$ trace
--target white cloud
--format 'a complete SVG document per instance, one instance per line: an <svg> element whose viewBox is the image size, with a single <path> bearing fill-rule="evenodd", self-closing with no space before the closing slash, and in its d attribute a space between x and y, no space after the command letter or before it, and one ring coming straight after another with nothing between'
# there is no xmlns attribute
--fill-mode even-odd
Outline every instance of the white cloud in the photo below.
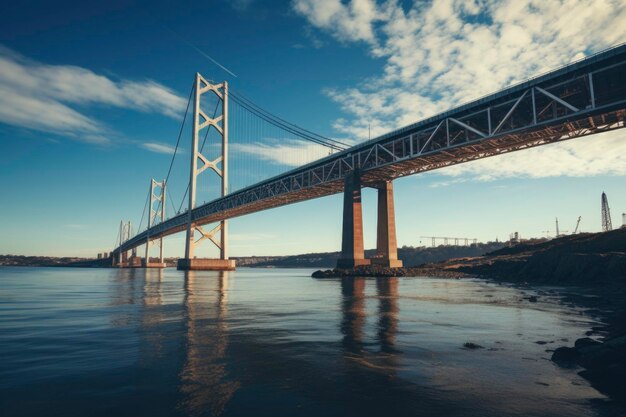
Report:
<svg viewBox="0 0 626 417"><path fill-rule="evenodd" d="M434 183L434 186L444 186L468 180L490 181L499 179L519 177L526 178L538 178L564 176L575 177L587 177L601 175L626 175L626 130L621 129L596 135L569 140L558 145L541 146L520 152L516 152L444 168L435 172L440 175L453 177L453 180Z"/></svg>
<svg viewBox="0 0 626 417"><path fill-rule="evenodd" d="M279 165L285 165L291 167L300 166L329 155L329 148L316 144L299 140L281 139L263 139L265 141L251 144L243 144L233 143L230 146L232 152L242 153L252 155L264 161Z"/></svg>
<svg viewBox="0 0 626 417"><path fill-rule="evenodd" d="M293 9L306 18L311 25L334 36L344 42L361 41L367 43L371 56L385 60L383 71L352 88L328 88L324 91L347 115L334 121L335 130L361 140L366 139L370 128L373 137L495 91L534 75L568 63L621 41L626 37L626 3L621 0L567 0L555 1L521 0L490 1L440 0L428 3L416 0L406 11L399 2L343 2L339 0L294 0ZM622 164L607 153L593 154L594 145L577 148L564 143L540 149L512 154L503 158L494 158L442 172L463 172L481 176L480 170L504 165L501 160L529 167L537 175L579 175L563 169L546 169L536 160L527 156L545 153L578 161L594 158L592 164L577 165L583 172L626 174Z"/></svg>
<svg viewBox="0 0 626 417"><path fill-rule="evenodd" d="M84 114L78 109L93 105L119 107L152 113L159 113L172 117L178 116L184 108L185 100L168 88L150 80L138 81L121 80L115 81L84 68L75 66L42 64L24 57L7 48L0 46L0 122L19 127L64 135L90 143L104 144L109 141L108 137L111 132L104 124Z"/></svg>
<svg viewBox="0 0 626 417"><path fill-rule="evenodd" d="M295 11L307 17L314 26L328 30L340 40L351 41L365 41L369 43L375 43L375 38L373 25L380 17L375 1L371 0L353 0L347 6L338 0L294 0L293 5Z"/></svg>
<svg viewBox="0 0 626 417"><path fill-rule="evenodd" d="M175 148L171 146L164 144L152 142L146 142L141 144L142 147L152 152L159 153L168 154L172 155L175 151ZM177 152L180 153L181 149L179 148Z"/></svg>

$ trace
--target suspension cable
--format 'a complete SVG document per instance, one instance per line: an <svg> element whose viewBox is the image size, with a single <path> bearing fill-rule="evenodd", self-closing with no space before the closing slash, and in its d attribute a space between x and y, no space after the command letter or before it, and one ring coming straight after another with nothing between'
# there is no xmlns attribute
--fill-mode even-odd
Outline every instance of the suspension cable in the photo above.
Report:
<svg viewBox="0 0 626 417"><path fill-rule="evenodd" d="M170 175L173 167L174 162L180 142L186 121L191 101L192 96L194 89L195 81L191 87L186 108L184 115L179 132L175 148L171 160L166 177L164 186L168 185ZM176 212L176 208L170 196L170 202L175 213ZM161 207L162 202L162 198L161 198L157 207L157 213ZM166 188L168 193L170 190Z"/></svg>
<svg viewBox="0 0 626 417"><path fill-rule="evenodd" d="M200 149L200 153L202 153L211 127L213 125L209 125L206 132ZM189 184L188 182L186 190L181 201L178 212L182 211L182 206L189 191ZM215 118L220 101L217 101L216 104L212 118L215 119Z"/></svg>
<svg viewBox="0 0 626 417"><path fill-rule="evenodd" d="M337 150L342 150L348 148L348 145L340 141L326 137L308 130L285 120L275 115L264 109L243 95L239 93L231 91L229 94L238 104L275 126L286 130L303 138L325 146L333 148Z"/></svg>
<svg viewBox="0 0 626 417"><path fill-rule="evenodd" d="M150 199L150 191L147 196L146 203L145 201L144 208L142 214L141 220L139 224L138 230L141 230L141 228L146 211L147 205L148 207L148 202ZM149 221L148 222L149 224Z"/></svg>

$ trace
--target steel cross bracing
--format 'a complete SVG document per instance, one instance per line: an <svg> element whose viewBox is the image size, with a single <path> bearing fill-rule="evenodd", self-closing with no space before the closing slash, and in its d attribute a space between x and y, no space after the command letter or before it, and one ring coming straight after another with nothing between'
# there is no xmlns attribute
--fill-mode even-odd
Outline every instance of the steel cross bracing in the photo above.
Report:
<svg viewBox="0 0 626 417"><path fill-rule="evenodd" d="M165 179L159 182L151 178L149 192L148 222L145 246L145 255L146 263L149 263L149 249L151 242L153 239L150 235L150 229L153 224L155 224L158 218L162 223L165 219L166 180ZM159 256L160 262L163 262L163 253L164 249L162 236L157 241L159 248ZM155 194L155 190L160 190L158 194ZM156 207L154 203L158 203Z"/></svg>
<svg viewBox="0 0 626 417"><path fill-rule="evenodd" d="M196 246L206 239L210 240L220 251L220 259L228 259L228 247L227 234L228 226L226 218L220 219L220 224L207 234L200 225L205 224L197 221L194 215L196 204L196 193L197 177L204 171L210 168L221 178L221 197L227 196L228 190L228 85L226 81L220 84L211 84L197 72L195 82L193 127L191 157L189 191L189 204L186 216L187 224L187 231L185 253L185 258L190 259L194 257L194 251ZM214 160L210 160L202 154L199 145L200 132L204 129L209 129L213 127L221 138L221 155ZM201 96L206 93L213 93L221 105L221 115L215 118L210 118L202 108ZM196 230L202 236L196 240L195 235ZM215 238L216 232L220 232L220 241ZM197 166L200 159L202 166Z"/></svg>
<svg viewBox="0 0 626 417"><path fill-rule="evenodd" d="M624 127L626 116L626 45L622 45L578 62L390 133L212 201L192 210L191 217L195 224L201 225L278 206L341 192L343 188L343 177L354 170L360 170L363 186L371 186L380 182L478 159ZM151 228L150 236L170 235L185 229L189 214L184 213ZM123 244L125 250L144 243L146 231Z"/></svg>

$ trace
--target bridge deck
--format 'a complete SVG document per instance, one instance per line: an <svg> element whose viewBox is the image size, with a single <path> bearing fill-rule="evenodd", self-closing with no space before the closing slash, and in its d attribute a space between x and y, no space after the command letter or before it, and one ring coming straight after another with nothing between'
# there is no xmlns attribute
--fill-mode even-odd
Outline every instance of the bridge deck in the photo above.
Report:
<svg viewBox="0 0 626 417"><path fill-rule="evenodd" d="M341 192L345 175L356 169L361 171L363 185L368 186L384 181L478 159L623 127L626 119L626 45L622 45L551 72L366 142L197 207L191 213L194 223L202 225L271 208ZM145 243L147 236L154 239L185 230L188 220L188 213L183 213L154 226L130 239L114 251L125 251Z"/></svg>

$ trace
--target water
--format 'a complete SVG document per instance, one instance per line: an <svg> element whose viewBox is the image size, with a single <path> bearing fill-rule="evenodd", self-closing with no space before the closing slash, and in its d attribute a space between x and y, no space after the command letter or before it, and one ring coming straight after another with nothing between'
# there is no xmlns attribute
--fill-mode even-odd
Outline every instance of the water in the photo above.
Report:
<svg viewBox="0 0 626 417"><path fill-rule="evenodd" d="M594 400L604 398L573 370L561 369L550 362L548 349L571 344L594 323L577 309L563 307L543 296L537 304L523 300L520 290L480 281L425 278L317 280L310 278L310 270L267 270L241 269L233 273L189 272L132 269L0 268L0 415L5 416L39 415L90 416L182 415L327 416L411 415L418 416L594 416ZM472 341L484 349L463 349L463 343Z"/></svg>

